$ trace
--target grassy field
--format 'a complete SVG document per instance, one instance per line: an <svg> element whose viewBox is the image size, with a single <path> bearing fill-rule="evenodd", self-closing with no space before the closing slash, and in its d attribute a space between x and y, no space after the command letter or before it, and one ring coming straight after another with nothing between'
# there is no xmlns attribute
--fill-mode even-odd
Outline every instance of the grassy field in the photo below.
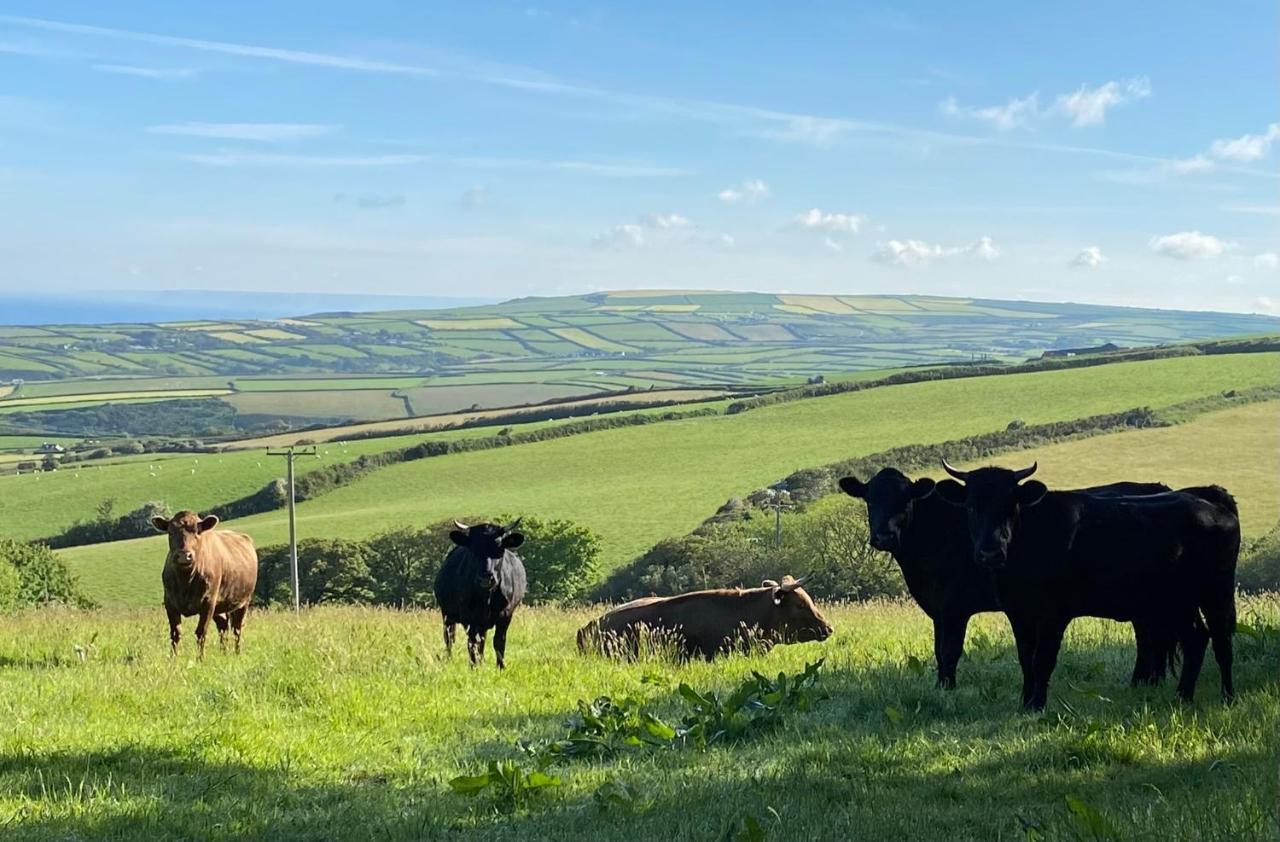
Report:
<svg viewBox="0 0 1280 842"><path fill-rule="evenodd" d="M1255 537L1273 528L1280 519L1280 402L1270 401L1209 414L1188 423L1172 427L1137 430L1064 443L999 456L990 462L1008 467L1023 467L1038 460L1037 477L1052 487L1078 487L1122 480L1159 481L1177 487L1217 483L1232 491L1240 506L1241 527L1246 537Z"/></svg>
<svg viewBox="0 0 1280 842"><path fill-rule="evenodd" d="M1272 632L1260 641L1237 634L1236 705L1218 702L1216 665L1206 664L1195 704L1174 703L1172 688L1128 689L1134 644L1127 625L1077 620L1068 633L1045 715L1017 713L1017 661L1003 617L982 614L973 624L955 692L933 688L929 623L914 605L823 606L837 633L822 643L780 647L766 654L684 666L655 658L627 664L578 655L573 631L590 616L585 610L521 609L511 630L507 671L467 668L465 656L444 660L437 614L350 608L250 615L241 657L213 651L200 664L189 645L171 661L161 611L24 614L0 623L0 836L25 840L307 840L352 838L392 840L698 840L738 838L750 816L769 840L996 839L1274 840L1280 832L1275 806L1280 735L1280 600L1273 596L1244 602L1241 619ZM481 771L489 760L518 759L515 741L560 739L579 699L638 695L660 716L678 721L677 683L726 693L753 670L794 673L821 657L825 701L786 715L781 725L709 747L627 751L615 758L571 761L551 768L563 783L512 808L486 793L471 799L452 792L448 780ZM594 796L604 785L631 791L630 805L599 808Z"/></svg>
<svg viewBox="0 0 1280 842"><path fill-rule="evenodd" d="M1275 354L1184 358L1061 371L902 385L784 404L735 415L699 418L614 430L496 450L463 453L387 467L357 482L299 506L298 523L303 537L361 537L404 524L423 524L464 513L523 512L578 521L601 535L604 567L611 570L665 537L687 533L730 497L742 495L799 469L912 443L938 442L1001 429L1017 418L1030 424L1069 419L1145 405L1159 407L1218 392L1276 382ZM148 604L158 596L155 566L163 554L163 538L68 549L65 554L96 599L115 604ZM288 530L283 512L271 512L235 522L261 545L284 540ZM1194 431L1183 439L1183 448L1167 452L1169 465L1203 454ZM1219 481L1244 494L1216 462L1199 462L1205 481ZM1265 427L1264 416L1249 416Z"/></svg>

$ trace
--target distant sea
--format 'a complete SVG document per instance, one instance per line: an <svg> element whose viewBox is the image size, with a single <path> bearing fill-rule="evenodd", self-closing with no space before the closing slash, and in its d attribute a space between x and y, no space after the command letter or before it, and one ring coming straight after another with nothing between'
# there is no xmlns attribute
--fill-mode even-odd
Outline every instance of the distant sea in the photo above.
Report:
<svg viewBox="0 0 1280 842"><path fill-rule="evenodd" d="M266 319L334 312L361 312L402 309L443 309L497 303L502 299L428 296L232 292L191 290L171 291L108 290L47 295L20 294L0 292L0 325L97 324L128 322L152 322L221 319Z"/></svg>

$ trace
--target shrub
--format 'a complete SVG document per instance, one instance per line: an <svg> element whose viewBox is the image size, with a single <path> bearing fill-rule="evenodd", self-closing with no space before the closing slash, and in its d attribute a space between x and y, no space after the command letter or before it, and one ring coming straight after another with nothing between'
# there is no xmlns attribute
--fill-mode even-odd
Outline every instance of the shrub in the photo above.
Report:
<svg viewBox="0 0 1280 842"><path fill-rule="evenodd" d="M0 539L0 566L7 565L15 569L18 577L15 602L17 606L39 606L57 603L79 607L91 607L92 603L80 591L77 577L72 573L63 560L45 545L25 543L9 539Z"/></svg>
<svg viewBox="0 0 1280 842"><path fill-rule="evenodd" d="M374 601L374 593L367 560L368 547L365 542L337 539L310 539L299 542L298 557L301 601L307 604L340 603L369 603ZM259 554L259 573L255 601L260 604L292 604L291 576L288 546L281 544L263 548Z"/></svg>
<svg viewBox="0 0 1280 842"><path fill-rule="evenodd" d="M20 577L16 566L8 560L0 560L0 611L10 611L17 607L20 584Z"/></svg>

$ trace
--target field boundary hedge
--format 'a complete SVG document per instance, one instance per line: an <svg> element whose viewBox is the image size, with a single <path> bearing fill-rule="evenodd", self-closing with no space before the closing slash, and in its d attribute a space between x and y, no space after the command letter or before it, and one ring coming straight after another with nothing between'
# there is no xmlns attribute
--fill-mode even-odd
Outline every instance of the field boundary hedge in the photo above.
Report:
<svg viewBox="0 0 1280 842"><path fill-rule="evenodd" d="M736 401L727 406L726 415L809 398L855 392L888 386L923 382L1082 368L1111 364L1214 354L1259 353L1280 351L1280 337L1264 337L1250 340L1224 340L1163 346L1068 357L1046 357L1012 365L978 364L963 363L909 370L870 380L813 384Z"/></svg>

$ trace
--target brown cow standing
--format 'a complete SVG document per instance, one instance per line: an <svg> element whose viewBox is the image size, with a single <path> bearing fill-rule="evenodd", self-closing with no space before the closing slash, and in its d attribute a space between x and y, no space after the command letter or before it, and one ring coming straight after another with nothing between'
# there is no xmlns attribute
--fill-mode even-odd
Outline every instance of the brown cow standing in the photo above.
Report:
<svg viewBox="0 0 1280 842"><path fill-rule="evenodd" d="M212 515L202 518L190 511L182 511L169 520L157 516L152 522L156 530L168 533L169 547L162 573L165 606L170 627L171 653L176 654L181 634L180 623L183 616L199 616L196 633L200 657L203 657L208 622L211 618L218 628L220 644L225 648L225 635L229 626L234 632L236 653L240 651L243 623L255 590L258 573L258 557L251 539L246 535L225 530L213 531L219 519Z"/></svg>
<svg viewBox="0 0 1280 842"><path fill-rule="evenodd" d="M644 632L678 640L686 657L700 656L708 660L752 642L770 649L774 644L825 640L834 630L801 586L803 582L786 575L781 584L767 579L760 588L707 590L666 597L645 597L616 607L580 630L577 637L580 650L596 649L609 653L619 651L636 655Z"/></svg>

